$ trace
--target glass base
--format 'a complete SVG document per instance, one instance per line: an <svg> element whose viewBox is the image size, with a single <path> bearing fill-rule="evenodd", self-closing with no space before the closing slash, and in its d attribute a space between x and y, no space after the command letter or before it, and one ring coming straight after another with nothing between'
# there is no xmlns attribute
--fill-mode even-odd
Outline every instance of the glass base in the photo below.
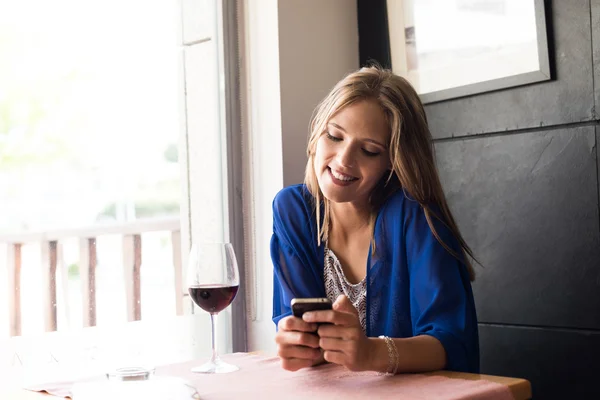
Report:
<svg viewBox="0 0 600 400"><path fill-rule="evenodd" d="M239 367L224 362L218 359L214 362L210 361L198 367L195 367L191 369L192 372L197 373L213 374L216 373L226 373L233 372L239 370Z"/></svg>

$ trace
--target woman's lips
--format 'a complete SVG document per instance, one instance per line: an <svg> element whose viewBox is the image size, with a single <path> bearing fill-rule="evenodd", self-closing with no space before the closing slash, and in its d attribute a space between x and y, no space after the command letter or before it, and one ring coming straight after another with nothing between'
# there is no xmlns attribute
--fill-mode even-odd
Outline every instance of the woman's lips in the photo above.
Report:
<svg viewBox="0 0 600 400"><path fill-rule="evenodd" d="M333 171L330 167L328 167L328 171L331 178L334 183L339 186L348 186L352 184L358 180L358 178L349 175L343 174L337 171Z"/></svg>

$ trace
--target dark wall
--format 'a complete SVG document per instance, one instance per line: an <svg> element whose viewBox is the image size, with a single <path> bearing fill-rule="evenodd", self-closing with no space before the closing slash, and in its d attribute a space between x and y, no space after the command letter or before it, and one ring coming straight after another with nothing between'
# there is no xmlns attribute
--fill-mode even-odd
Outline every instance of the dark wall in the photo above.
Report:
<svg viewBox="0 0 600 400"><path fill-rule="evenodd" d="M600 265L599 166L597 144L600 140L600 122L595 110L600 106L600 0L546 1L554 80L546 82L427 105L426 109L435 142L439 170L449 202L465 238L483 264L473 285L479 320L482 373L521 377L531 380L535 399L600 398L600 387L596 384L600 359ZM358 0L361 65L372 59L389 66L389 50L384 0Z"/></svg>

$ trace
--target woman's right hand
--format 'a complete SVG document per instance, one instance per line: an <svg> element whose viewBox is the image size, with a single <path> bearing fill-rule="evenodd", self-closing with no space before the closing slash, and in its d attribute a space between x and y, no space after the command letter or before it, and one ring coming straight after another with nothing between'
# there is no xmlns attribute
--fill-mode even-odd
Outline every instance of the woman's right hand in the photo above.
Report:
<svg viewBox="0 0 600 400"><path fill-rule="evenodd" d="M278 355L281 359L283 368L290 371L296 371L302 368L310 367L323 362L323 358L321 350L319 347L319 338L316 333L317 329L317 325L313 323L307 323L303 319L292 316L288 316L280 320L278 324L278 331L275 338L277 345Z"/></svg>

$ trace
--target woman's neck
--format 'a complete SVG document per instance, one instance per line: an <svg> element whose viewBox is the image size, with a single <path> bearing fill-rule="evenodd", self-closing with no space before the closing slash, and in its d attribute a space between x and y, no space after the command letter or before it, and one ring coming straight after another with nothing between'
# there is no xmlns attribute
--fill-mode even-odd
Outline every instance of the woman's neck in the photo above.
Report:
<svg viewBox="0 0 600 400"><path fill-rule="evenodd" d="M340 240L344 242L348 241L349 237L362 233L366 230L370 231L371 217L371 212L369 208L351 203L334 203L330 203L331 223L330 237L335 235L336 241Z"/></svg>

